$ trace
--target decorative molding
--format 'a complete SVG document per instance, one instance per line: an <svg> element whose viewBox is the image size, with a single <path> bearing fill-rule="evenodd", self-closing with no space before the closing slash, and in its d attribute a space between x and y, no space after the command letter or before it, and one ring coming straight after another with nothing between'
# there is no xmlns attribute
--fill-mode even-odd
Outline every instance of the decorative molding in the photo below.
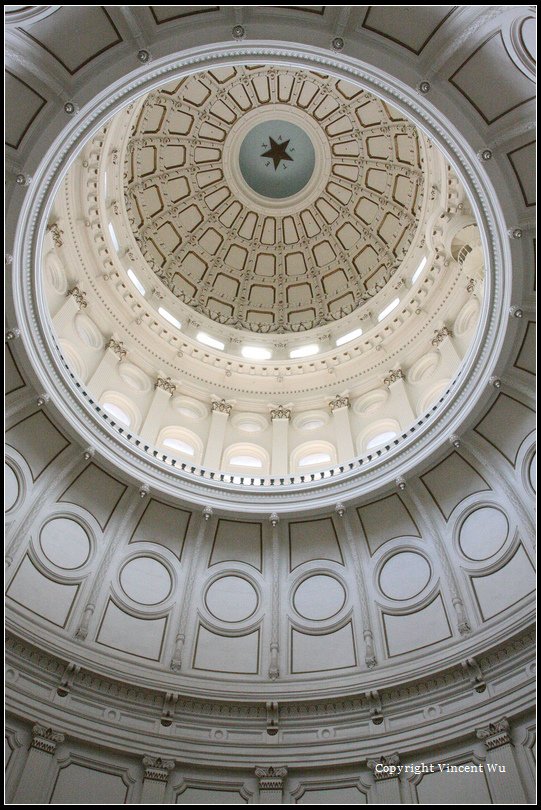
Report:
<svg viewBox="0 0 541 810"><path fill-rule="evenodd" d="M509 721L505 717L500 720L487 726L476 729L476 735L485 745L487 750L492 750L503 746L512 744Z"/></svg>
<svg viewBox="0 0 541 810"><path fill-rule="evenodd" d="M482 693L486 691L486 683L481 669L478 663L474 657L471 657L462 662L462 666L465 674L468 677L471 684L477 693Z"/></svg>
<svg viewBox="0 0 541 810"><path fill-rule="evenodd" d="M373 773L376 782L399 777L399 771L400 759L399 754L396 752L387 756L383 755L376 759L367 759L367 766Z"/></svg>
<svg viewBox="0 0 541 810"><path fill-rule="evenodd" d="M106 343L106 349L111 349L122 361L126 356L128 351L124 348L124 344L120 341L118 341L112 338Z"/></svg>
<svg viewBox="0 0 541 810"><path fill-rule="evenodd" d="M161 389L167 392L172 396L176 393L176 386L172 382L170 377L164 378L159 375L154 385L154 389Z"/></svg>
<svg viewBox="0 0 541 810"><path fill-rule="evenodd" d="M32 741L30 747L51 755L54 755L58 744L64 742L65 735L39 724L35 724L32 729Z"/></svg>
<svg viewBox="0 0 541 810"><path fill-rule="evenodd" d="M270 736L274 736L278 733L279 727L279 703L276 701L266 701L266 711L267 723L266 721L267 733Z"/></svg>
<svg viewBox="0 0 541 810"><path fill-rule="evenodd" d="M286 767L276 767L270 766L268 767L256 767L255 772L256 777L258 778L260 790L274 790L281 791L283 788L283 782L288 772Z"/></svg>
<svg viewBox="0 0 541 810"><path fill-rule="evenodd" d="M219 399L214 399L211 404L211 412L225 413L229 416L231 413L233 406L232 404L227 403L225 399L217 400Z"/></svg>
<svg viewBox="0 0 541 810"><path fill-rule="evenodd" d="M289 420L291 417L291 409L285 407L285 406L280 405L270 411L271 419L273 421L277 419L285 419Z"/></svg>
<svg viewBox="0 0 541 810"><path fill-rule="evenodd" d="M371 721L374 725L381 725L383 722L383 711L381 697L378 690L370 690L365 693L366 700L368 701Z"/></svg>
<svg viewBox="0 0 541 810"><path fill-rule="evenodd" d="M329 407L331 414L336 410L350 407L350 400L349 396L345 395L336 395L333 400L329 401Z"/></svg>
<svg viewBox="0 0 541 810"><path fill-rule="evenodd" d="M88 304L86 300L86 293L81 290L76 286L67 291L66 296L72 296L75 300L80 310L86 308Z"/></svg>
<svg viewBox="0 0 541 810"><path fill-rule="evenodd" d="M62 237L64 233L60 228L58 223L53 223L47 226L47 231L50 232L54 243L55 247L59 248L63 246L63 241Z"/></svg>
<svg viewBox="0 0 541 810"><path fill-rule="evenodd" d="M170 759L163 759L159 757L155 757L146 755L142 758L142 763L144 767L144 779L162 782L167 782L170 771L174 770L175 766L175 761Z"/></svg>
<svg viewBox="0 0 541 810"><path fill-rule="evenodd" d="M399 380L404 380L405 378L404 372L399 368L395 370L390 370L387 376L383 381L385 386L389 387L392 384Z"/></svg>
<svg viewBox="0 0 541 810"><path fill-rule="evenodd" d="M445 326L438 330L434 330L434 336L431 342L434 347L438 346L443 342L446 337L452 337L453 335L452 331L446 326Z"/></svg>

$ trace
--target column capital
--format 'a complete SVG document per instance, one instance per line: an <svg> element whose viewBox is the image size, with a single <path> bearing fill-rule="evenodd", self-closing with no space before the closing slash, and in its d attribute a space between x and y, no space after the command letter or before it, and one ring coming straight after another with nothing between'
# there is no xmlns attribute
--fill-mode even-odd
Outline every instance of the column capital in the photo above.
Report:
<svg viewBox="0 0 541 810"><path fill-rule="evenodd" d="M506 717L500 720L487 726L476 729L476 735L485 745L487 750L492 750L512 743L510 733L510 725Z"/></svg>
<svg viewBox="0 0 541 810"><path fill-rule="evenodd" d="M214 412L224 413L229 416L232 410L233 406L231 403L227 403L225 399L221 399L214 398L211 404L211 410L214 414Z"/></svg>
<svg viewBox="0 0 541 810"><path fill-rule="evenodd" d="M51 224L47 226L47 231L51 233L52 239L55 247L62 247L63 245L62 235L64 234L64 231L60 229L58 222Z"/></svg>
<svg viewBox="0 0 541 810"><path fill-rule="evenodd" d="M86 293L78 288L80 287L75 286L67 291L66 295L67 297L72 296L76 302L79 309L83 309L87 307Z"/></svg>
<svg viewBox="0 0 541 810"><path fill-rule="evenodd" d="M291 409L286 407L282 405L279 405L275 408L271 409L270 413L271 421L278 419L284 419L289 420L291 417Z"/></svg>
<svg viewBox="0 0 541 810"><path fill-rule="evenodd" d="M106 349L109 349L118 356L121 361L126 357L127 353L123 343L112 338L106 343Z"/></svg>
<svg viewBox="0 0 541 810"><path fill-rule="evenodd" d="M390 370L384 380L384 385L388 387L392 384L399 380L405 380L405 375L401 368L394 370Z"/></svg>
<svg viewBox="0 0 541 810"><path fill-rule="evenodd" d="M176 391L176 385L172 382L170 377L163 378L165 377L158 376L154 385L154 389L161 389L165 391L170 394L170 397L174 395Z"/></svg>
<svg viewBox="0 0 541 810"><path fill-rule="evenodd" d="M329 408L331 413L334 413L336 410L350 407L350 400L349 396L345 395L336 395L333 400L329 401Z"/></svg>
<svg viewBox="0 0 541 810"><path fill-rule="evenodd" d="M434 336L431 342L434 347L437 347L447 337L452 337L453 335L452 331L446 326L441 327L443 328L434 330Z"/></svg>
<svg viewBox="0 0 541 810"><path fill-rule="evenodd" d="M35 724L32 729L32 739L31 748L35 748L48 754L54 755L57 745L63 742L65 738L64 734L56 732L52 729L39 724Z"/></svg>
<svg viewBox="0 0 541 810"><path fill-rule="evenodd" d="M399 774L398 767L400 763L400 759L398 753L396 752L387 756L383 755L377 759L371 759L367 760L367 766L373 773L376 781L380 781L388 779L398 778Z"/></svg>
<svg viewBox="0 0 541 810"><path fill-rule="evenodd" d="M161 782L167 782L169 774L175 767L175 761L146 755L143 758L142 762L145 769L144 776L144 780L151 780Z"/></svg>
<svg viewBox="0 0 541 810"><path fill-rule="evenodd" d="M283 780L287 775L287 768L283 767L276 767L270 766L268 767L256 767L255 774L259 781L259 787L263 790L282 790L283 784Z"/></svg>

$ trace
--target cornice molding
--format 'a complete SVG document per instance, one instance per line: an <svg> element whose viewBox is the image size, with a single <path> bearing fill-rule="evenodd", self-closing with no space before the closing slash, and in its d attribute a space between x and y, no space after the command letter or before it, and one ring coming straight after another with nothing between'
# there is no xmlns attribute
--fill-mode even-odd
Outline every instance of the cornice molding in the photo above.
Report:
<svg viewBox="0 0 541 810"><path fill-rule="evenodd" d="M491 649L482 655L482 663L489 687L482 700L475 699L475 715L464 710L465 695L471 687L465 680L459 665L424 680L420 679L378 692L378 699L383 709L383 731L388 746L393 746L398 754L426 745L434 746L460 736L476 734L472 719L487 725L477 727L485 740L508 732L501 724L491 724L494 716L510 718L521 713L532 698L534 683L530 670L535 654L535 633L531 630ZM245 744L237 737L240 759L254 755L253 729L264 729L267 721L266 689L259 699L227 699L224 695L218 700L179 696L172 711L170 731L166 738L161 736L162 762L176 758L178 728L182 730L183 754L197 761L223 758L223 744L210 735L202 754L200 730L201 723L211 731L219 727L245 729L249 732ZM100 719L104 706L114 710L117 720L113 724L99 720L100 744L117 747L119 742L118 717L123 716L121 747L138 750L143 746L142 755L148 756L149 737L137 731L142 721L147 725L150 717L159 718L166 692L97 675L83 667L74 676L69 699L80 696L76 706L97 704L100 708ZM6 654L9 673L19 673L15 682L10 674L7 681L7 709L29 716L39 713L51 726L58 725L57 715L62 718L62 728L66 734L76 736L84 731L91 738L94 733L94 716L80 717L80 708L74 713L66 713L65 706L43 702L41 685L37 691L28 690L29 683L52 685L65 668L65 660L30 645L8 634ZM372 703L364 693L345 697L334 696L328 692L319 700L303 699L280 701L280 731L297 729L296 740L308 717L316 724L332 724L335 729L343 727L350 762L358 761L357 757L373 758L374 738L365 732L372 710ZM297 741L293 760L307 756L312 760L331 761L334 753L324 752L328 747L323 740L318 746L310 738L309 748ZM426 720L414 729L400 724L399 719L428 706L437 707L445 703L446 713L436 712L426 715ZM281 755L288 756L288 744L282 739ZM491 683L496 680L501 685L497 693L492 693ZM193 739L185 734L192 727L198 729ZM518 672L530 673L520 682L516 680ZM407 728L407 734L389 728ZM509 677L508 687L501 689Z"/></svg>

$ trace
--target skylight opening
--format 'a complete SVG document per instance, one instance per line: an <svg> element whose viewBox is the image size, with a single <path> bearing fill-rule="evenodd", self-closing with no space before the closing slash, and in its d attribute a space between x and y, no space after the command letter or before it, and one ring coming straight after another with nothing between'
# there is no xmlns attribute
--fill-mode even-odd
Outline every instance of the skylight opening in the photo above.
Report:
<svg viewBox="0 0 541 810"><path fill-rule="evenodd" d="M326 453L313 453L305 456L300 459L298 463L299 467L313 466L317 464L318 465L329 463L331 462L331 458L330 454Z"/></svg>
<svg viewBox="0 0 541 810"><path fill-rule="evenodd" d="M366 449L369 450L376 448L382 445L387 443L393 439L398 435L395 431L388 431L379 434L372 438L366 445Z"/></svg>
<svg viewBox="0 0 541 810"><path fill-rule="evenodd" d="M383 310L382 310L378 316L378 322L380 322L386 318L400 303L400 299L396 298Z"/></svg>
<svg viewBox="0 0 541 810"><path fill-rule="evenodd" d="M129 278L132 283L140 293L141 295L145 295L145 289L144 287L135 274L132 269L128 269L127 274Z"/></svg>
<svg viewBox="0 0 541 810"><path fill-rule="evenodd" d="M181 440L172 438L168 438L163 441L163 446L168 447L184 455L193 456L195 455L195 448L191 445Z"/></svg>
<svg viewBox="0 0 541 810"><path fill-rule="evenodd" d="M224 343L203 332L199 332L196 337L199 342L210 347L223 351L225 347Z"/></svg>
<svg viewBox="0 0 541 810"><path fill-rule="evenodd" d="M174 326L179 329L181 328L181 323L172 315L168 311L161 307L159 307L158 310L159 314L166 320Z"/></svg>
<svg viewBox="0 0 541 810"><path fill-rule="evenodd" d="M238 455L233 457L229 460L230 465L246 467L253 468L262 468L263 464L262 460L254 456L246 455Z"/></svg>
<svg viewBox="0 0 541 810"><path fill-rule="evenodd" d="M360 327L342 336L335 341L335 346L340 346L345 344L359 337L363 334L363 331Z"/></svg>
<svg viewBox="0 0 541 810"><path fill-rule="evenodd" d="M241 355L247 359L260 360L267 360L272 357L272 353L268 350L264 348L260 347L248 346L244 346L241 350Z"/></svg>
<svg viewBox="0 0 541 810"><path fill-rule="evenodd" d="M416 282L417 278L418 279L427 263L427 258L425 255L421 261L417 269L414 273L412 277L411 282L412 284Z"/></svg>
<svg viewBox="0 0 541 810"><path fill-rule="evenodd" d="M110 222L109 221L108 228L113 245L117 253L119 252L120 248L118 240L112 223Z"/></svg>
<svg viewBox="0 0 541 810"><path fill-rule="evenodd" d="M293 350L289 352L289 357L293 359L306 357L314 355L319 352L319 346L314 344L303 346Z"/></svg>
<svg viewBox="0 0 541 810"><path fill-rule="evenodd" d="M131 423L131 420L128 414L118 406L113 403L108 402L104 402L102 406L105 411L117 421L129 427Z"/></svg>

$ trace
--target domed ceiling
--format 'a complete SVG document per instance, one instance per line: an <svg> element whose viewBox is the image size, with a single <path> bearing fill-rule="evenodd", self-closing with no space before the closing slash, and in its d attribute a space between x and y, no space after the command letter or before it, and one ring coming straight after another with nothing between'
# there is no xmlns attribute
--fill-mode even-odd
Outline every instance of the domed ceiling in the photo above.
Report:
<svg viewBox="0 0 541 810"><path fill-rule="evenodd" d="M423 139L419 131L396 110L360 87L328 76L286 67L224 67L175 81L148 95L140 107L126 147L124 196L131 227L140 250L158 278L181 301L213 320L242 330L277 333L308 330L350 314L381 290L396 272L406 252L419 231L419 214L425 192Z"/></svg>
<svg viewBox="0 0 541 810"><path fill-rule="evenodd" d="M425 134L389 104L356 84L296 67L239 65L197 72L152 90L121 110L87 141L55 197L44 247L45 289L62 358L87 388L85 396L102 409L169 462L171 453L191 469L280 475L319 471L350 461L406 434L448 391L475 337L484 287L484 258L476 221L464 188L443 154ZM228 420L216 435L214 414L219 404ZM286 419L279 439L278 419Z"/></svg>

